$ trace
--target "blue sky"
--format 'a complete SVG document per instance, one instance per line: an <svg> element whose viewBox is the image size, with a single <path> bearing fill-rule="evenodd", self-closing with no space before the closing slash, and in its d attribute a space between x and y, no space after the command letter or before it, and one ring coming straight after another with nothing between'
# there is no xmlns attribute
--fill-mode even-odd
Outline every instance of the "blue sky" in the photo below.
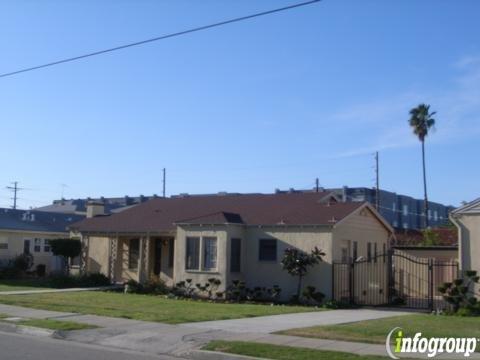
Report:
<svg viewBox="0 0 480 360"><path fill-rule="evenodd" d="M374 186L373 151L380 151L382 188L418 197L422 196L420 145L407 126L409 108L426 101L437 111L437 130L426 140L430 199L455 205L480 196L478 157L480 153L480 28L478 21L480 2L473 0L388 1L326 0L308 7L72 63L0 79L1 109L0 206L11 206L10 193L2 187L17 179L27 189L20 194L20 207L41 206L60 196L65 183L65 198L150 194L162 192L162 167L168 170L167 193L242 192L270 192L277 188L311 188L317 176L322 186ZM24 1L0 1L0 73L252 13L293 3L285 0L122 1Z"/></svg>

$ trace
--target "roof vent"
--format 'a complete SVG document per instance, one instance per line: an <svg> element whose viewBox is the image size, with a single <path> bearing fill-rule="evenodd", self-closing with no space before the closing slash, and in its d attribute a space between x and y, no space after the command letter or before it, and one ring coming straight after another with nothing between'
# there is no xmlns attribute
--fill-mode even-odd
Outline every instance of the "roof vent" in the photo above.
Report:
<svg viewBox="0 0 480 360"><path fill-rule="evenodd" d="M335 217L334 215L329 221L328 219L328 222L333 223L339 222L338 221Z"/></svg>

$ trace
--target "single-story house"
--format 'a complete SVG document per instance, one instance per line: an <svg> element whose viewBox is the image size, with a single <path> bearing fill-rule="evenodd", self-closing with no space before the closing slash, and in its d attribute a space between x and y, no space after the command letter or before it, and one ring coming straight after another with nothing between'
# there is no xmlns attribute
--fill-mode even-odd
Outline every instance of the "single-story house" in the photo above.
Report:
<svg viewBox="0 0 480 360"><path fill-rule="evenodd" d="M463 270L477 270L480 274L480 198L479 198L456 209L450 213L450 219L458 229L459 258L460 262L460 268Z"/></svg>
<svg viewBox="0 0 480 360"><path fill-rule="evenodd" d="M281 286L283 296L289 296L295 292L297 280L282 269L281 261L285 248L294 247L308 252L317 247L326 253L322 263L311 269L304 281L304 285L311 285L330 297L332 292L332 260L347 261L361 257L370 258L387 250L393 234L393 229L369 203L341 203L328 192L313 193L212 195L192 195L153 199L120 213L88 218L69 227L76 236L80 236L84 245L81 267L83 271L104 273L117 283L132 279L142 282L152 278L164 280L168 286L191 278L193 284L202 283L213 277L221 280L220 292L224 290L236 279L245 281L248 287L264 287ZM99 208L91 213L101 214L101 204L95 204Z"/></svg>
<svg viewBox="0 0 480 360"><path fill-rule="evenodd" d="M50 248L49 240L57 238L69 238L70 234L66 227L84 218L84 216L44 212L42 211L0 208L0 266L7 266L10 260L21 254L26 253L32 254L34 259L32 270L35 270L36 266L41 264L45 265L46 273L50 272L60 270L63 264L60 258L53 255Z"/></svg>

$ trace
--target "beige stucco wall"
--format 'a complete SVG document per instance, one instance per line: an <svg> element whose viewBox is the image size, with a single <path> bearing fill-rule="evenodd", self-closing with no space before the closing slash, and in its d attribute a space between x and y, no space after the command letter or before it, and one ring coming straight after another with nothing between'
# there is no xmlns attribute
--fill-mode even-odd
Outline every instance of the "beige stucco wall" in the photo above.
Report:
<svg viewBox="0 0 480 360"><path fill-rule="evenodd" d="M46 272L48 273L52 271L61 271L62 260L55 256L50 252L44 252L43 239L52 239L69 237L67 233L30 232L16 231L0 230L0 243L8 243L8 249L0 249L0 261L4 263L18 255L22 254L24 250L24 240L30 240L30 252L34 258L34 263L31 270L35 270L36 266L43 263L46 267ZM34 239L36 238L42 239L40 252L34 252Z"/></svg>
<svg viewBox="0 0 480 360"><path fill-rule="evenodd" d="M480 214L470 214L466 215L462 215L455 219L459 226L460 224L459 239L460 267L464 270L476 270L480 272Z"/></svg>
<svg viewBox="0 0 480 360"><path fill-rule="evenodd" d="M177 226L177 235L175 241L174 281L176 283L191 278L194 285L198 283L203 284L207 283L209 278L216 278L221 280L221 285L218 290L224 292L227 282L227 230L228 226L224 225L219 225L215 226ZM203 266L203 241L200 241L200 270L187 270L185 265L186 255L186 237L217 237L217 269L210 271L206 271L202 270Z"/></svg>
<svg viewBox="0 0 480 360"><path fill-rule="evenodd" d="M353 258L353 242L357 242L357 257L363 257L366 261L368 257L368 243L371 242L371 256L375 257L375 243L377 246L377 255L384 255L384 250L388 250L391 233L368 208L364 208L358 210L334 226L332 234L333 242L333 256L335 261L342 261L342 246L348 249L348 257ZM370 263L362 262L357 265L358 270L355 274L355 286L354 295L356 303L383 304L386 302L386 295L388 290L387 273L387 263L385 257L379 257L376 262L373 257ZM336 276L337 285L340 281L344 284L348 284L348 279L339 279L348 273L347 271L341 271L338 265L338 272ZM366 273L360 269L369 267L371 275L367 280L363 274ZM337 292L336 298L341 299L345 295ZM336 291L342 291L345 287L338 286Z"/></svg>
<svg viewBox="0 0 480 360"><path fill-rule="evenodd" d="M353 256L353 242L357 240L358 246L358 255L367 258L367 243L377 244L377 254L382 254L384 244L388 249L388 243L390 234L389 231L368 209L364 208L357 211L334 226L333 235L333 256L336 261L341 260L341 251L342 245L349 244L349 256ZM372 255L374 250L374 245L372 245Z"/></svg>
<svg viewBox="0 0 480 360"><path fill-rule="evenodd" d="M264 227L260 228L256 227L249 227L246 232L246 256L244 260L244 267L243 272L247 287L251 288L257 286L270 288L274 285L278 285L282 290L282 298L286 300L296 293L298 278L289 275L282 267L281 262L284 252L287 247L294 247L309 253L315 246L326 253L323 262L310 269L307 274L302 283L303 287L308 285L315 286L318 291L330 296L332 286L331 281L332 241L330 227ZM277 262L259 261L259 240L271 238L277 239Z"/></svg>
<svg viewBox="0 0 480 360"><path fill-rule="evenodd" d="M87 268L87 272L92 273L101 273L108 276L109 272L109 238L101 236L88 236L88 253Z"/></svg>

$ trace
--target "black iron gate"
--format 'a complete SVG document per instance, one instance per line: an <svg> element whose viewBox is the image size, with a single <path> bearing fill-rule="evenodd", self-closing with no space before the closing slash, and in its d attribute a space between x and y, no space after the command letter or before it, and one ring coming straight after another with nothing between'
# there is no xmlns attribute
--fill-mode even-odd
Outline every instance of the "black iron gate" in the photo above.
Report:
<svg viewBox="0 0 480 360"><path fill-rule="evenodd" d="M334 262L332 275L333 293L333 299L340 302L357 305L381 306L386 305L400 305L411 308L430 309L442 309L448 306L436 288L445 282L450 282L458 277L458 263L454 261L440 261L433 259L417 258L402 252L391 251L386 254L381 254L371 258L348 263L340 262Z"/></svg>

